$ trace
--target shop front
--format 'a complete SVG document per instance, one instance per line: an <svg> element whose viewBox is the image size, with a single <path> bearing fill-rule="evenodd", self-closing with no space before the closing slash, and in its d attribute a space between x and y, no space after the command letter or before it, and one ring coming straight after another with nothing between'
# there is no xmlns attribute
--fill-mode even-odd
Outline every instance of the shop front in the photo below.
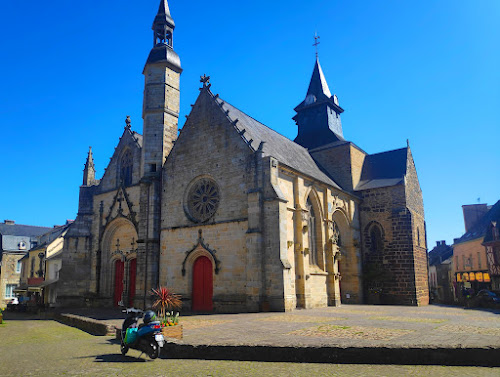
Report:
<svg viewBox="0 0 500 377"><path fill-rule="evenodd" d="M468 272L460 272L456 274L456 280L458 284L458 287L462 293L462 296L472 295L476 294L481 290L486 289L491 290L491 279L490 275L488 271L472 271Z"/></svg>

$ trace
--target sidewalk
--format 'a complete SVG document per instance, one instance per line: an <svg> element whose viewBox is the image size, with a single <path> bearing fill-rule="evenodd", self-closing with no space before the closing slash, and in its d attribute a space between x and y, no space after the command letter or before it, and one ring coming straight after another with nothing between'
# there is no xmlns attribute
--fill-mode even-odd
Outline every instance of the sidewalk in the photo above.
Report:
<svg viewBox="0 0 500 377"><path fill-rule="evenodd" d="M172 340L166 349L166 356L173 358L194 358L269 361L296 361L352 363L430 364L500 366L500 312L433 305L421 307L344 305L338 308L327 308L300 310L289 313L257 313L181 316L180 322L183 326L184 336L183 340ZM119 312L93 311L86 310L72 313L88 316L120 327L122 321Z"/></svg>

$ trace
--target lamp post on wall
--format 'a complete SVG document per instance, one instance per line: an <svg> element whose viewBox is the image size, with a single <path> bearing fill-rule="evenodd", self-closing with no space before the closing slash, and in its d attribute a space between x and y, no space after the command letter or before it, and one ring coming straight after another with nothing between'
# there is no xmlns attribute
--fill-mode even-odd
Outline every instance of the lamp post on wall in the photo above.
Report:
<svg viewBox="0 0 500 377"><path fill-rule="evenodd" d="M127 257L132 253L138 251L134 247L135 243L136 243L134 238L132 238L131 249L126 251L120 249L120 242L117 238L116 249L112 254L112 256L119 255L123 264L123 273L122 282L123 286L121 294L121 299L119 303L120 306L124 306L124 296L125 292L128 292L127 281L127 273L128 269L126 268L128 260ZM127 298L127 308L129 303Z"/></svg>

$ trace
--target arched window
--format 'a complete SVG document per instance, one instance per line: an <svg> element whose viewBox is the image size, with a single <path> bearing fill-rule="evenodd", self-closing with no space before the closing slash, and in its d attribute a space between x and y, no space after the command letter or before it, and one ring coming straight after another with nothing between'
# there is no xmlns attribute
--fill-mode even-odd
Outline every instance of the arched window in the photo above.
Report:
<svg viewBox="0 0 500 377"><path fill-rule="evenodd" d="M123 183L123 185L128 186L132 184L133 159L130 150L129 150L124 153L124 154L121 159L120 166L120 178Z"/></svg>
<svg viewBox="0 0 500 377"><path fill-rule="evenodd" d="M312 203L310 198L308 198L306 205L309 212L308 228L309 248L310 263L314 265L319 266L323 259L319 254L321 250L319 243L321 239L321 220L319 216Z"/></svg>
<svg viewBox="0 0 500 377"><path fill-rule="evenodd" d="M340 230L336 222L334 221L333 220L332 227L332 242L338 246L339 247L343 246L342 245L342 242L340 232Z"/></svg>
<svg viewBox="0 0 500 377"><path fill-rule="evenodd" d="M379 252L383 251L384 246L383 241L383 237L382 230L379 225L375 224L371 226L369 234L370 238L370 251L375 252Z"/></svg>

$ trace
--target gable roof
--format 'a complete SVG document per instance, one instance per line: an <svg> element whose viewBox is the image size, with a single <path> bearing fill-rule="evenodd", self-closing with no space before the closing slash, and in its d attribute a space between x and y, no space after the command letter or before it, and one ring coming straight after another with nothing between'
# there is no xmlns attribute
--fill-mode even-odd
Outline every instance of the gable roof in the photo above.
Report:
<svg viewBox="0 0 500 377"><path fill-rule="evenodd" d="M451 245L448 245L443 242L445 241L438 241L438 244L428 253L429 265L437 265L441 263L453 255L453 249Z"/></svg>
<svg viewBox="0 0 500 377"><path fill-rule="evenodd" d="M263 157L271 156L277 159L281 163L295 170L336 188L341 189L339 185L320 169L311 156L307 149L289 139L261 123L235 107L226 102L220 98L214 96L210 93L220 107L233 122L237 120L236 126L240 131L241 136L254 151L258 150L262 142L264 143L262 147Z"/></svg>
<svg viewBox="0 0 500 377"><path fill-rule="evenodd" d="M56 226L45 233L39 237L40 244L35 248L33 250L39 249L49 245L51 243L63 234L74 222L73 221L69 221L64 225L60 226Z"/></svg>
<svg viewBox="0 0 500 377"><path fill-rule="evenodd" d="M362 171L360 181L356 187L355 191L384 187L393 186L404 182L404 178L406 174L408 153L408 147L403 148L371 155L366 155Z"/></svg>
<svg viewBox="0 0 500 377"><path fill-rule="evenodd" d="M51 230L53 228L47 227L36 226L17 224L10 224L0 223L0 234L6 236L6 235L15 236L32 237L36 237L41 235Z"/></svg>
<svg viewBox="0 0 500 377"><path fill-rule="evenodd" d="M469 231L465 233L461 238L455 239L454 244L457 244L480 238L486 236L488 230L492 221L500 221L500 199L492 206L490 210L483 215Z"/></svg>

